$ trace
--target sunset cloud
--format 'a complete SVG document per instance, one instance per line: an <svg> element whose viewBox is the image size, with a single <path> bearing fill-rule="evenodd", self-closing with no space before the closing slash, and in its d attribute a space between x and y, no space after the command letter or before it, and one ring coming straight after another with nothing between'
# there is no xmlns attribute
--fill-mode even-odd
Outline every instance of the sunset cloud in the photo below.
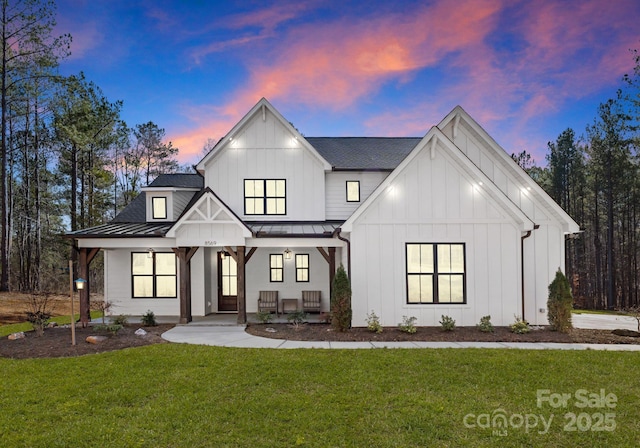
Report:
<svg viewBox="0 0 640 448"><path fill-rule="evenodd" d="M448 1L442 0L397 13L339 18L329 21L292 23L309 11L303 7L293 11L277 6L230 18L225 26L241 31L239 37L201 47L200 59L210 53L236 47L246 68L246 79L216 107L207 107L204 114L195 106L184 114L198 119L196 127L175 136L185 154L194 154L208 137L223 136L262 96L282 104L331 113L350 111L361 118L362 127L373 135L421 135L459 103L489 129L508 123L506 146L521 145L519 136L530 133L529 123L541 115L558 112L568 101L586 96L617 83L632 62L627 49L640 44L636 16L625 14L625 6L631 6L630 0L605 3L596 0L565 2L558 1L518 2L495 0L457 2L454 9ZM369 111L364 106L390 87L416 89L415 79L425 76L425 70L436 70L440 77L433 87L421 81L421 88L413 92L412 99L383 112ZM252 27L259 31L243 35L242 31ZM277 38L255 45L268 36ZM284 32L276 29L287 22Z"/></svg>

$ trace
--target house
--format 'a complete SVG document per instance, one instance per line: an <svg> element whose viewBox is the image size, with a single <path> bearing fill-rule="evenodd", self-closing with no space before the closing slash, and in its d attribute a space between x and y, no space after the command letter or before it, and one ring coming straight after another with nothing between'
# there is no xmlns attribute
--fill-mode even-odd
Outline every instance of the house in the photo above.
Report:
<svg viewBox="0 0 640 448"><path fill-rule="evenodd" d="M113 314L142 314L151 309L157 315L176 316L183 323L211 313L237 313L239 323L246 322L246 314L256 312L261 291L277 291L280 312L284 303L299 307L302 291L320 291L322 310L329 311L331 282L338 264L346 266L352 287L353 326L364 326L367 313L375 311L383 325L394 326L405 316L416 316L418 325L437 325L442 314L453 317L458 325L471 326L488 314L495 325L508 325L519 315L533 324L547 324L547 288L558 268L564 269L565 237L579 232L579 227L460 106L454 109L422 138L388 138L304 137L265 99L260 100L197 165L195 174L160 175L109 224L68 233L79 250L79 274L85 278L90 262L100 249L104 252L105 299L113 303ZM88 288L82 292L82 320L88 320Z"/></svg>

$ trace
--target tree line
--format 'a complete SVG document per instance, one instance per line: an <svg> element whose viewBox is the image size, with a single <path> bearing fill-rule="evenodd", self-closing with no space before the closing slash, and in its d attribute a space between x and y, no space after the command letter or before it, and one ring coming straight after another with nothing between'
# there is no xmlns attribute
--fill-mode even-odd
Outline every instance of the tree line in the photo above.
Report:
<svg viewBox="0 0 640 448"><path fill-rule="evenodd" d="M110 220L138 194L141 188L162 173L174 172L180 169L176 157L178 150L165 140L165 131L152 121L130 127L121 118L122 102L109 100L100 88L82 73L61 77L58 72L59 63L70 54L71 35L53 36L56 11L55 2L48 0L3 0L0 4L1 51L0 58L0 135L1 168L0 183L0 223L1 233L0 268L0 290L47 291L64 288L68 283L68 273L63 272L69 258L75 256L71 241L61 237L66 232L101 224ZM96 260L92 275L100 277L100 261Z"/></svg>
<svg viewBox="0 0 640 448"><path fill-rule="evenodd" d="M613 98L599 105L593 121L580 137L570 128L562 132L554 142L548 142L547 167L536 166L526 151L511 155L580 226L582 233L566 241L566 274L570 281L576 306L593 309L626 309L639 306L640 279L640 55L636 49L633 53L634 68L631 73L624 76L622 86Z"/></svg>

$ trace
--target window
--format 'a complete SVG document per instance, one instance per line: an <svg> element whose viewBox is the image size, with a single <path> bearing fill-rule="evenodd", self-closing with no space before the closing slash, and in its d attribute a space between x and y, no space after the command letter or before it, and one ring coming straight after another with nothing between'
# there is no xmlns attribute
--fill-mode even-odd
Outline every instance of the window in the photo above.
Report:
<svg viewBox="0 0 640 448"><path fill-rule="evenodd" d="M407 303L412 304L454 303L459 304L466 303L465 276L465 247L464 243L450 244L422 244L406 243L407 294Z"/></svg>
<svg viewBox="0 0 640 448"><path fill-rule="evenodd" d="M255 179L245 179L244 184L245 210L245 215L286 215L286 181L282 179L261 180Z"/></svg>
<svg viewBox="0 0 640 448"><path fill-rule="evenodd" d="M270 254L270 282L283 282L283 254Z"/></svg>
<svg viewBox="0 0 640 448"><path fill-rule="evenodd" d="M159 253L153 252L150 257L148 252L139 253L135 252L132 255L132 297L137 298L173 298L177 297L176 256L172 253Z"/></svg>
<svg viewBox="0 0 640 448"><path fill-rule="evenodd" d="M309 282L309 254L297 254L295 259L296 265L296 282Z"/></svg>
<svg viewBox="0 0 640 448"><path fill-rule="evenodd" d="M167 208L166 203L167 197L152 197L152 219L167 219Z"/></svg>
<svg viewBox="0 0 640 448"><path fill-rule="evenodd" d="M346 198L347 202L360 202L360 181L346 181Z"/></svg>

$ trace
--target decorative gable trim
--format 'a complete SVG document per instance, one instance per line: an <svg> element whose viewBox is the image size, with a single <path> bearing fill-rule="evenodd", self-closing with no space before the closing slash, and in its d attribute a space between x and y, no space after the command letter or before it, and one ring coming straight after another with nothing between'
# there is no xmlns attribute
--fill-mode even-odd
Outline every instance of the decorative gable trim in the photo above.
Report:
<svg viewBox="0 0 640 448"><path fill-rule="evenodd" d="M330 163L324 158L317 151L291 124L287 119L283 116L263 97L237 124L233 127L195 167L198 172L204 173L207 164L227 148L233 140L241 131L254 117L259 116L261 120L266 121L266 111L269 110L276 118L292 135L295 140L321 163L325 171L331 171L332 167Z"/></svg>
<svg viewBox="0 0 640 448"><path fill-rule="evenodd" d="M171 228L167 233L166 237L172 238L176 237L177 231L184 226L201 224L220 225L232 224L240 227L243 237L248 238L252 237L252 232L236 214L210 189L206 188L195 202L188 208L184 212L180 218Z"/></svg>
<svg viewBox="0 0 640 448"><path fill-rule="evenodd" d="M415 158L423 151L430 151L430 159L435 158L438 147L446 151L470 177L477 180L478 184L482 184L482 191L490 197L510 216L523 232L534 230L534 222L528 217L489 179L487 175L476 166L443 132L436 127L432 127L422 140L400 164L353 213L341 227L343 232L351 232L354 224L363 213L392 185L394 181Z"/></svg>

